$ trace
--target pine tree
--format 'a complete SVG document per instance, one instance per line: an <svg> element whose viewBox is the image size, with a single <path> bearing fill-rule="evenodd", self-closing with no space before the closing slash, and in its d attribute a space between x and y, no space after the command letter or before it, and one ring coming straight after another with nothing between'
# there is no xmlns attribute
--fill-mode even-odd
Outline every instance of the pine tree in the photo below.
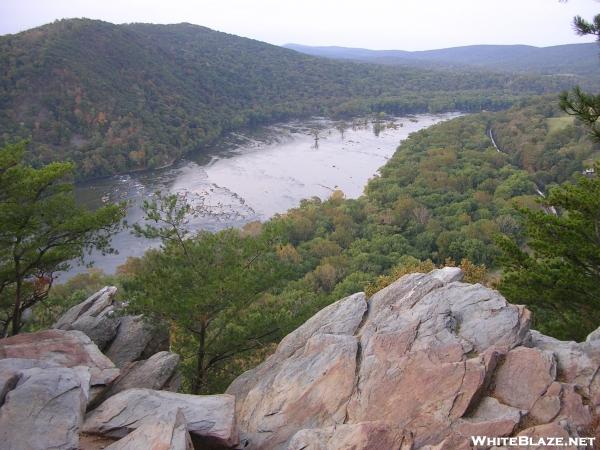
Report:
<svg viewBox="0 0 600 450"><path fill-rule="evenodd" d="M16 334L21 330L23 313L45 299L56 273L68 269L72 260L83 257L86 252L95 249L110 253L110 237L119 227L124 214L124 205L109 205L92 212L78 206L75 201L71 179L74 168L72 163L56 162L40 168L34 168L24 163L25 143L6 146L0 149L0 335Z"/></svg>

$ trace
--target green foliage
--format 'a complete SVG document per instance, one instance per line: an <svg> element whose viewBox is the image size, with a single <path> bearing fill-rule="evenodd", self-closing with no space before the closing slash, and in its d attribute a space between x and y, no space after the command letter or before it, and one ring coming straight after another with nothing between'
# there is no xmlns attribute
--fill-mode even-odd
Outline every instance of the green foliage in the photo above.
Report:
<svg viewBox="0 0 600 450"><path fill-rule="evenodd" d="M136 232L147 237L160 237L162 244L161 249L149 250L142 259L133 276L123 282L133 311L145 313L148 318L165 321L172 325L175 350L184 357L183 370L186 381L185 388L193 393L207 393L224 388L231 377L228 373L239 355L261 349L279 331L272 315L276 309L271 298L265 294L266 289L276 286L285 276L286 265L277 255L272 231L264 230L257 236L251 236L234 229L228 229L217 233L201 232L193 236L186 235L185 224L193 208L186 200L176 196L157 195L154 201L146 203L144 207L148 222L144 227L136 226Z"/></svg>
<svg viewBox="0 0 600 450"><path fill-rule="evenodd" d="M220 331L210 355L224 354L228 356L204 371L202 392L219 392L235 376L265 355L280 338L295 329L321 308L345 296L364 290L371 294L408 272L423 271L460 261L468 282L489 282L488 268L497 268L498 249L494 237L501 232L522 245L524 220L517 212L519 208L530 207L544 215L536 185L557 184L574 176L599 149L586 138L586 129L575 123L557 131L548 131L548 119L561 116L558 108L547 107L548 98L527 102L507 112L478 114L445 122L411 135L375 178L370 181L363 196L357 199L346 199L337 191L327 200L313 198L264 224L251 223L238 233L230 230L226 234L190 236L183 231L176 232L189 214L206 213L199 201L200 209L189 205L183 197L156 198L146 204L152 227L137 227L138 231L163 240L163 249L152 251L124 272L135 275L126 285L134 298L133 305L153 317L169 320L173 324L175 349L183 354L187 380L193 380L197 373L198 330L190 331L177 323L196 328L201 321L193 311L206 311L206 302L217 305L223 301L215 294L217 285L225 292L239 292L229 281L229 269L212 260L214 253L226 252L230 245L240 248L266 240L271 243L253 274L242 283L251 297L247 306L226 303L225 311L236 311L214 320L206 330L207 336L217 332L215 326L236 332ZM532 152L540 160L525 169L522 162L531 160ZM503 151L495 149L489 136L491 129ZM235 261L228 261L234 272L238 271ZM185 388L192 391L194 386L188 381ZM190 256L195 263L187 262L186 250ZM247 337L261 337L248 343ZM247 255L241 250L235 258Z"/></svg>
<svg viewBox="0 0 600 450"><path fill-rule="evenodd" d="M558 92L572 84L566 77L538 77L460 70L442 71L341 62L308 56L286 49L188 24L168 25L131 24L115 25L99 21L73 19L60 21L17 34L0 37L0 122L2 126L0 144L16 137L30 139L33 145L28 159L35 164L70 159L76 162L79 178L87 178L168 165L185 153L203 150L225 132L264 123L317 114L344 117L375 112L402 114L456 110L467 111L495 110L508 107L521 95Z"/></svg>
<svg viewBox="0 0 600 450"><path fill-rule="evenodd" d="M3 337L6 333L16 334L22 328L22 313L45 299L52 282L53 274L67 269L71 260L83 257L85 252L95 248L106 253L113 251L109 245L111 234L117 230L124 215L124 205L110 205L92 212L76 206L73 194L73 184L69 180L73 170L72 163L53 163L37 170L22 162L26 146L22 143L0 148L0 333Z"/></svg>
<svg viewBox="0 0 600 450"><path fill-rule="evenodd" d="M576 87L571 93L563 92L560 99L560 107L567 113L578 118L588 126L593 137L600 142L600 127L598 123L600 116L600 95L589 94L582 91L580 87ZM593 22L588 22L580 16L576 16L573 22L574 28L579 36L591 35L595 35L600 43L600 13L594 17Z"/></svg>
<svg viewBox="0 0 600 450"><path fill-rule="evenodd" d="M80 303L104 287L110 285L119 285L117 277L105 275L100 269L90 268L88 271L78 274L61 284L53 284L52 289L49 291L48 296L45 300L32 307L32 315L23 328L23 331L29 332L47 329L51 327L68 309Z"/></svg>
<svg viewBox="0 0 600 450"><path fill-rule="evenodd" d="M585 170L586 177L578 176L575 184L566 184L551 191L549 196L544 200L545 212L520 210L525 219L527 244L525 251L508 237L500 237L498 241L503 253L504 276L500 285L501 291L514 301L526 303L537 312L536 326L542 331L564 339L581 339L597 327L600 317L600 181L598 175L600 164L596 163L595 170ZM594 140L600 143L600 130L597 125L600 114L600 95L587 94L577 87L570 93L564 92L560 98L560 106L563 111L576 118L588 128ZM574 17L574 28L579 35L596 35L600 39L600 13L590 23L578 16ZM563 155L566 142L557 139L556 146ZM555 130L552 134L556 136L565 130Z"/></svg>
<svg viewBox="0 0 600 450"><path fill-rule="evenodd" d="M565 93L561 94L560 104L564 111L571 115L575 116L580 120L588 125L592 134L596 140L600 141L600 127L597 120L600 118L600 95L596 95L584 93L579 87L576 87L571 94Z"/></svg>
<svg viewBox="0 0 600 450"><path fill-rule="evenodd" d="M600 178L579 176L575 184L568 183L551 191L544 203L557 209L559 214L555 215L537 211L521 210L525 220L528 251L523 250L507 237L500 238L499 243L503 250L504 273L500 287L501 292L514 302L528 304L536 313L536 326L542 331L564 339L581 339L598 326L600 318Z"/></svg>

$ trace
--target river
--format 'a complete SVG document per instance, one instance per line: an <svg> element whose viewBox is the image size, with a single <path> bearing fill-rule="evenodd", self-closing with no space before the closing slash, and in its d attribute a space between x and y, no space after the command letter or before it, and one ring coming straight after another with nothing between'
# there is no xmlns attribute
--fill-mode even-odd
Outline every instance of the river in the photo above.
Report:
<svg viewBox="0 0 600 450"><path fill-rule="evenodd" d="M197 157L181 161L172 168L107 178L76 186L76 197L80 203L93 208L101 206L104 201L128 201L127 222L131 224L143 221L142 201L157 191L189 194L203 198L214 213L196 219L190 225L193 230L204 229L214 231L232 226L237 227L254 220L264 220L298 205L301 199L317 196L325 200L335 190L342 190L347 198L355 198L361 195L367 182L393 154L400 142L410 134L444 120L458 117L458 113L389 118L377 123L364 119L349 122L343 133L338 129L339 123L324 119L288 123L265 127L246 133L231 133L217 145ZM94 266L110 274L130 256L140 256L149 248L159 243L135 237L126 229L113 236L112 245L119 254L101 255L93 252L88 261L94 261ZM61 282L86 270L85 266L76 266L58 278Z"/></svg>

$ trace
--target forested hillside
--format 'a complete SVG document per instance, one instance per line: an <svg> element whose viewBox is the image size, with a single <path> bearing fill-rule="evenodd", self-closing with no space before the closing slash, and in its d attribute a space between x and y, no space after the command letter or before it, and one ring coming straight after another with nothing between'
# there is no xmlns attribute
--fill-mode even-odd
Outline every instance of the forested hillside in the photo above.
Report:
<svg viewBox="0 0 600 450"><path fill-rule="evenodd" d="M35 163L71 159L77 163L79 178L87 178L166 165L187 152L202 149L227 130L295 117L316 114L335 116L367 113L371 111L397 113L452 110L475 111L505 108L520 95L559 91L570 86L573 79L455 71L435 71L404 67L387 67L334 61L303 55L290 50L188 24L171 25L117 24L74 18L60 21L21 33L0 37L0 141L9 142L24 138L31 140L29 159Z"/></svg>
<svg viewBox="0 0 600 450"><path fill-rule="evenodd" d="M435 68L479 67L487 70L548 75L576 75L582 77L584 82L597 82L597 71L598 49L594 43L568 44L541 48L525 45L476 45L443 49L420 51L386 50L371 50L358 48L305 46L297 44L288 44L283 46L306 54L331 58L361 61L380 64Z"/></svg>
<svg viewBox="0 0 600 450"><path fill-rule="evenodd" d="M296 208L265 223L249 223L240 234L247 239L266 237L271 247L261 257L258 279L269 279L269 288L257 295L257 303L244 308L244 314L226 317L231 321L228 335L219 334L216 345L226 348L246 333L255 336L260 325L271 331L247 355L214 365L205 379L208 392L220 391L234 374L252 366L265 350L263 343L275 342L324 306L344 296L363 290L370 294L406 273L468 259L465 268L472 281L481 281L486 270L497 273L500 252L496 245L496 237L503 234L518 244L524 244L524 219L516 209L520 207L543 210L539 201L553 185L572 180L600 156L600 145L591 141L586 128L563 114L556 105L556 97L549 97L524 101L507 111L474 114L445 122L413 134L400 145L393 157L367 185L364 195L357 199L345 199L342 192L336 190L328 200L308 199ZM150 303L172 309L169 314L182 316L182 322L194 319L187 312L204 302L213 287L223 288L214 296L217 304L223 298L240 299L238 288L245 282L247 296L257 287L241 275L212 261L216 238L208 234L200 234L192 240L184 253L166 244L171 250L164 252L151 251L142 259L129 261L110 282L124 284L126 297L146 306ZM76 301L108 281L95 274L89 276L78 276L57 290L58 303ZM177 346L180 353L193 355L197 339L186 332ZM185 253L193 251L202 254L202 271L185 263ZM243 248L235 233L225 232L220 244L228 248L228 242L234 238L236 248ZM226 279L242 277L233 284L216 284L211 276L216 273ZM204 294L200 302L187 287L192 280ZM560 328L544 328L545 323L540 319L536 327L555 332L565 332ZM536 318L556 320L553 311L548 315L537 314ZM175 291L183 307L169 301ZM191 374L195 370L191 362L184 365ZM172 210L174 202L162 212Z"/></svg>

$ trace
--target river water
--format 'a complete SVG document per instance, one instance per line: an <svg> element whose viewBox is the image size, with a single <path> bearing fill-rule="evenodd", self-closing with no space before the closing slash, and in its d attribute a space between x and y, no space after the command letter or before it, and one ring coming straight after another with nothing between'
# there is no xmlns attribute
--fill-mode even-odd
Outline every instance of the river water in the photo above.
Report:
<svg viewBox="0 0 600 450"><path fill-rule="evenodd" d="M192 197L202 198L212 213L196 219L189 224L193 230L204 229L214 231L232 226L237 227L254 220L264 220L298 205L300 200L316 196L326 200L334 190L342 190L347 198L355 198L361 195L367 182L394 153L399 143L411 133L458 116L458 112L444 114L389 118L375 123L366 119L348 122L342 136L338 123L324 119L288 123L265 127L246 133L232 133L203 155L181 161L171 168L102 179L75 187L78 202L93 208L101 206L106 201L128 201L127 223L131 224L143 221L142 201L150 197L157 191L188 194ZM113 237L112 244L119 254L103 255L94 252L87 260L106 273L111 273L130 256L141 256L149 248L159 243L133 236L127 228ZM87 270L85 266L76 266L60 277L58 281L64 281L75 274Z"/></svg>

